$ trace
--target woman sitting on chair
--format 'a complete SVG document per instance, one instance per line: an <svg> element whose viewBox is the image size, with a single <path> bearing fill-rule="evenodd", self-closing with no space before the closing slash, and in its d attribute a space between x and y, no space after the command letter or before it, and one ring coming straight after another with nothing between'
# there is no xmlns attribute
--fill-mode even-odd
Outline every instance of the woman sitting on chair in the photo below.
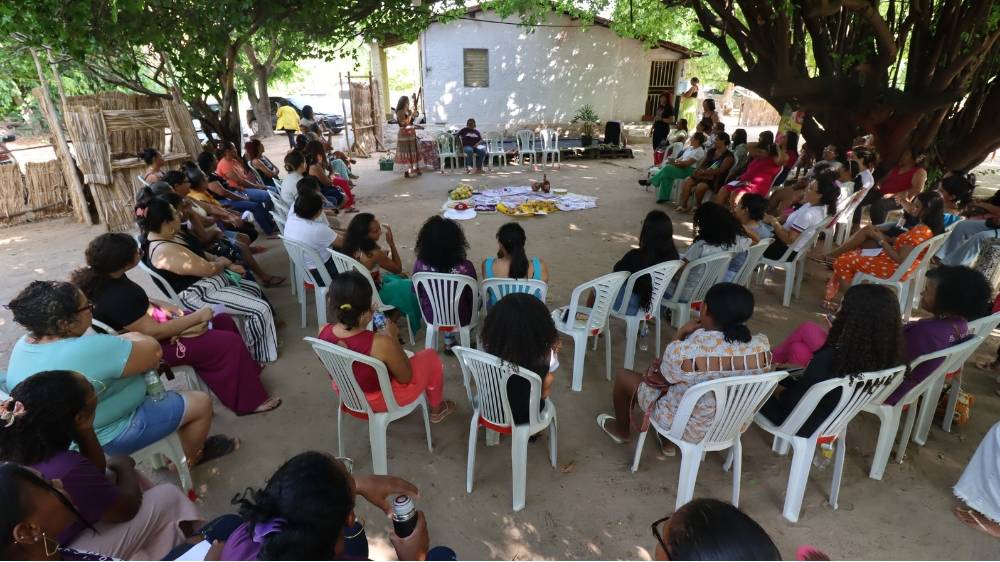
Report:
<svg viewBox="0 0 1000 562"><path fill-rule="evenodd" d="M768 197L771 186L776 175L781 171L781 167L785 157L773 140L773 135L768 131L763 131L759 136L758 141L755 146L751 147L748 154L750 161L741 175L734 180L728 182L719 189L714 199L715 203L723 205L731 204L736 205L744 194L755 193L764 197Z"/></svg>
<svg viewBox="0 0 1000 562"><path fill-rule="evenodd" d="M416 243L416 259L413 270L414 273L426 272L463 275L477 280L477 273L475 267L467 258L468 243L461 227L456 221L435 215L426 220L419 232ZM459 306L459 320L464 326L471 321L473 296L470 290L466 290L460 297ZM433 311L429 296L420 288L418 295L424 317L433 321ZM446 350L455 344L457 332L445 332L445 346Z"/></svg>
<svg viewBox="0 0 1000 562"><path fill-rule="evenodd" d="M343 253L355 259L370 271L372 279L377 287L379 296L383 303L395 307L398 312L405 315L413 333L418 331L421 320L419 304L412 282L404 273L400 254L395 245L392 229L388 225L382 226L371 213L360 213L351 220L344 236ZM384 232L388 251L382 249L378 243Z"/></svg>
<svg viewBox="0 0 1000 562"><path fill-rule="evenodd" d="M195 530L201 517L194 503L175 484L165 483L153 486L137 472L134 460L124 454L106 458L93 427L99 397L90 382L80 373L63 370L38 373L17 385L11 392L11 399L0 405L0 409L21 408L22 414L16 415L0 433L0 459L30 467L47 480L56 480L83 517L56 535L44 537L44 541L125 559L160 559ZM74 442L78 450L70 450Z"/></svg>
<svg viewBox="0 0 1000 562"><path fill-rule="evenodd" d="M668 215L659 209L648 212L643 221L639 238L639 247L628 251L613 267L613 272L626 271L631 274L660 263L680 259L673 237L673 225ZM652 298L652 282L650 276L645 275L635 281L632 294L625 313L631 315L637 314L639 310L648 308ZM617 309L624 297L624 286L616 298L612 308ZM592 291L586 306L592 306L596 297Z"/></svg>
<svg viewBox="0 0 1000 562"><path fill-rule="evenodd" d="M336 176L330 176L330 167L325 149L319 141L309 141L304 154L308 167L307 174L320 182L323 195L332 200L339 200L341 208L348 212L357 212L354 196L348 181ZM341 194L339 198L337 192Z"/></svg>
<svg viewBox="0 0 1000 562"><path fill-rule="evenodd" d="M408 358L400 343L395 323L388 322L376 332L366 328L376 313L373 307L371 284L357 271L349 271L334 278L328 301L328 313L337 323L322 326L318 338L371 357L384 363L390 376L393 396L398 404L407 405L425 393L429 404L432 423L441 423L455 408L454 402L443 399L443 365L435 350L425 349ZM387 408L374 367L355 363L353 367L354 375L373 410L383 413Z"/></svg>
<svg viewBox="0 0 1000 562"><path fill-rule="evenodd" d="M548 309L540 300L527 293L512 293L501 298L489 312L483 323L482 339L484 351L498 357L502 360L531 371L541 378L541 399L539 403L539 411L543 410L555 377L553 372L558 365L556 357L561 345L560 339ZM522 377L511 377L507 384L507 393L514 425L527 424L530 420L529 404L530 396L530 383Z"/></svg>
<svg viewBox="0 0 1000 562"><path fill-rule="evenodd" d="M691 320L677 331L677 339L666 346L661 360L654 362L645 376L633 371L621 371L616 378L613 391L614 415L600 414L596 423L615 443L622 444L630 438L633 403L637 403L649 419L653 418L660 427L669 428L686 391L696 384L725 377L761 374L771 370L771 353L767 337L762 334L752 335L746 324L751 318L754 308L754 296L747 288L731 283L718 283L708 291L701 309L700 319ZM696 403L683 435L684 440L695 442L703 438L715 415L715 399L710 393ZM668 456L676 455L676 449L671 445L664 443L661 451Z"/></svg>
<svg viewBox="0 0 1000 562"><path fill-rule="evenodd" d="M245 143L244 148L247 162L252 171L260 178L265 186L269 187L272 191L277 189L280 180L278 167L264 154L265 149L262 142L257 139L253 139Z"/></svg>
<svg viewBox="0 0 1000 562"><path fill-rule="evenodd" d="M260 363L273 362L277 359L277 338L274 314L258 284L243 277L245 269L222 257L212 258L183 238L177 238L181 225L181 215L165 198L154 197L139 204L136 209L137 221L142 233L142 249L145 263L165 279L177 294L184 306L191 310L197 310L203 307L218 304L246 316L244 339L255 360Z"/></svg>
<svg viewBox="0 0 1000 562"><path fill-rule="evenodd" d="M643 186L653 186L657 188L657 203L664 203L670 200L674 180L689 178L705 157L705 149L703 145L706 139L705 134L696 131L688 140L688 146L678 156L667 158L663 167L654 175L647 180L639 180L639 184Z"/></svg>
<svg viewBox="0 0 1000 562"><path fill-rule="evenodd" d="M147 148L137 154L138 158L142 160L147 166L142 178L147 184L162 180L166 171L164 168L165 162L159 151L154 148Z"/></svg>
<svg viewBox="0 0 1000 562"><path fill-rule="evenodd" d="M206 306L195 312L187 311L168 303L151 301L141 287L127 277L126 272L137 266L141 258L135 239L125 233L106 233L92 240L86 251L87 267L74 271L71 279L94 304L94 317L118 332L125 331L145 334L160 341L164 361L173 366L191 366L223 404L239 416L273 410L281 404L280 398L269 398L260 380L261 367L251 357L233 319L226 313L215 314L212 307Z"/></svg>
<svg viewBox="0 0 1000 562"><path fill-rule="evenodd" d="M780 259L791 249L787 259L791 262L799 252L808 249L803 246L809 241L800 239L803 233L823 221L828 215L834 213L840 192L831 172L827 172L819 175L810 182L803 196L803 205L787 216L783 221L771 215L764 215L763 223L771 227L775 240L762 255L767 259L776 260Z"/></svg>
<svg viewBox="0 0 1000 562"><path fill-rule="evenodd" d="M526 241L526 234L524 230L518 223L510 222L503 225L499 228L496 234L498 245L497 257L486 258L481 265L484 279L495 278L530 279L540 280L547 283L549 279L549 274L547 264L537 257L528 258L525 251Z"/></svg>
<svg viewBox="0 0 1000 562"><path fill-rule="evenodd" d="M899 266L916 246L943 232L943 200L935 191L921 192L914 201L913 208L915 215L919 217L919 224L908 230L892 227L870 225L859 231L842 246L831 252L827 258L832 261L834 272L827 284L823 307L829 310L837 309L834 301L842 286L849 286L857 273L866 273L885 279L891 277ZM918 256L901 280L907 279L910 273L917 268L921 259L930 259L930 256ZM875 250L874 255L865 255L870 250Z"/></svg>

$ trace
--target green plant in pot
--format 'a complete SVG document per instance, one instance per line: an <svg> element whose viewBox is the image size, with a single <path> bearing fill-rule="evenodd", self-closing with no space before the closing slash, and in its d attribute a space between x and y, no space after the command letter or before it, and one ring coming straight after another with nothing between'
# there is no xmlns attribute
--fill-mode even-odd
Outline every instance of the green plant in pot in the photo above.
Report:
<svg viewBox="0 0 1000 562"><path fill-rule="evenodd" d="M573 119L572 123L580 122L582 130L581 139L582 146L590 146L593 142L593 134L595 126L599 123L599 118L593 108L590 104L586 104L578 110Z"/></svg>

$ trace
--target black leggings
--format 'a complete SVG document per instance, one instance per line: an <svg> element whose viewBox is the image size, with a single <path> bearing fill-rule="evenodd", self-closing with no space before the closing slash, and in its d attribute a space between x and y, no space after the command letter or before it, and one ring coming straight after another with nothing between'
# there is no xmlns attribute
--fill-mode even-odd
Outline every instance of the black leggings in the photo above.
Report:
<svg viewBox="0 0 1000 562"><path fill-rule="evenodd" d="M878 189L873 187L868 192L858 207L853 217L853 225L859 225L861 221L862 210L865 206L869 206L869 212L872 224L877 225L885 223L889 212L893 210L901 208L894 197L886 198Z"/></svg>

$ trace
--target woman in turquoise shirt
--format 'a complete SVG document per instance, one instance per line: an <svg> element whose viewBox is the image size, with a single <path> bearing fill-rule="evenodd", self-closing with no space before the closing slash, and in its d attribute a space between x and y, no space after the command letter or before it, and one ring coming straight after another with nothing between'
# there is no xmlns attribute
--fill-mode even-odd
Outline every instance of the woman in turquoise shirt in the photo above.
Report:
<svg viewBox="0 0 1000 562"><path fill-rule="evenodd" d="M19 339L12 350L5 386L10 389L36 373L54 370L71 370L84 374L99 397L93 425L99 441L108 455L133 453L177 431L190 464L220 456L236 449L234 440L218 435L206 441L212 418L211 397L198 391L168 392L164 398L156 400L146 396L146 385L142 374L158 367L161 355L160 344L154 338L136 333L120 335L84 335L92 324L92 306L82 292L70 283L53 281L33 281L8 304L16 322L29 332Z"/></svg>

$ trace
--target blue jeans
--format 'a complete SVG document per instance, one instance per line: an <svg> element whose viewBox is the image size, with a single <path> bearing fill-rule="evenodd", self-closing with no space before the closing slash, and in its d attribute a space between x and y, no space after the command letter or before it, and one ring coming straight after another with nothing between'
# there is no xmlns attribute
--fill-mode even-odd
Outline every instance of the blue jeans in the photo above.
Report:
<svg viewBox="0 0 1000 562"><path fill-rule="evenodd" d="M625 313L630 316L636 315L639 311L640 307L640 296L634 293L633 293L630 298L628 306ZM613 305L613 309L618 309L624 298L624 286L617 295Z"/></svg>
<svg viewBox="0 0 1000 562"><path fill-rule="evenodd" d="M131 454L162 439L174 432L179 428L185 409L185 401L178 392L169 391L162 400L157 401L147 396L134 413L131 421L124 431L111 441L103 445L104 452L109 455L122 455Z"/></svg>
<svg viewBox="0 0 1000 562"><path fill-rule="evenodd" d="M246 188L244 193L250 201L256 202L262 204L265 210L273 210L273 204L267 189L258 189Z"/></svg>
<svg viewBox="0 0 1000 562"><path fill-rule="evenodd" d="M463 147L463 149L465 156L466 167L470 167L469 164L475 154L475 167L478 169L482 169L486 156L486 152L483 148L468 146Z"/></svg>
<svg viewBox="0 0 1000 562"><path fill-rule="evenodd" d="M220 199L221 203L230 208L239 211L249 211L254 215L254 220L264 233L268 235L272 234L278 229L263 203L251 200L233 199ZM265 194L267 199L267 204L273 207L273 203L269 199L264 191L258 190ZM248 193L253 190L247 190Z"/></svg>

